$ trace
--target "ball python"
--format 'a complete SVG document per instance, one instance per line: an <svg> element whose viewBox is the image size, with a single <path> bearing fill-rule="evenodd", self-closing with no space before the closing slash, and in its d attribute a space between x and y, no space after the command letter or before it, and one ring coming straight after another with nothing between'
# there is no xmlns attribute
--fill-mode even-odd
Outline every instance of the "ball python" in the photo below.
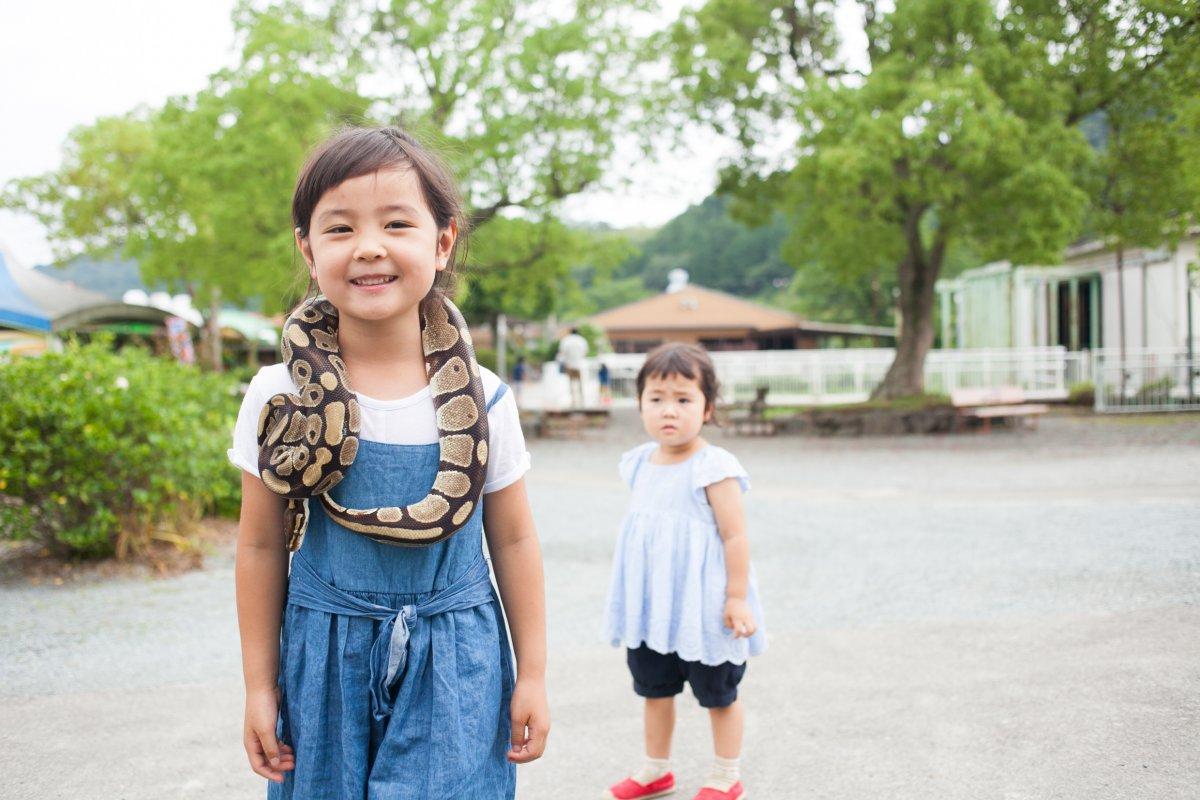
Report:
<svg viewBox="0 0 1200 800"><path fill-rule="evenodd" d="M438 471L428 496L413 504L365 509L345 508L330 497L329 491L341 481L354 461L359 447L360 409L338 347L338 310L322 296L305 302L290 315L283 329L281 352L298 393L272 395L261 411L258 424L259 475L269 490L288 498L284 527L289 551L299 548L307 524L309 499L318 496L328 516L343 527L384 543L411 546L429 545L448 538L469 519L482 493L488 456L488 424L480 372L467 326L460 312L449 299L435 293L420 304L421 341L436 415L440 453Z"/></svg>

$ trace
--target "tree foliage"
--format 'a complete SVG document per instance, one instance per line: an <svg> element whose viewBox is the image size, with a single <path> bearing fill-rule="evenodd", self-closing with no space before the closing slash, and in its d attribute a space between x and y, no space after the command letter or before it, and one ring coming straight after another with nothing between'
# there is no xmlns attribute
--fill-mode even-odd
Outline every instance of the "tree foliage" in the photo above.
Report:
<svg viewBox="0 0 1200 800"><path fill-rule="evenodd" d="M219 298L235 302L259 297L265 310L278 310L294 298L297 271L291 253L290 197L297 168L309 148L342 121L362 118L369 103L355 91L353 70L338 61L332 37L312 27L298 9L269 15L242 5L234 16L242 47L239 65L213 74L205 88L194 95L170 98L161 108L139 110L73 130L59 170L13 183L6 195L6 204L31 210L44 225L60 259L81 253L120 253L138 260L144 282L188 291L202 310Z"/></svg>
<svg viewBox="0 0 1200 800"><path fill-rule="evenodd" d="M336 52L332 38L309 25L303 15L279 16L244 10L239 25L245 39L240 66L214 75L207 88L194 96L171 99L158 114L155 146L144 166L148 174L159 176L144 188L150 210L146 237L134 240L131 254L140 260L147 280L181 281L191 287L199 305L213 299L209 286L234 302L260 295L268 309L281 309L294 298L298 272L292 253L290 199L298 167L308 149L340 124L363 118L369 102L356 91L353 71L340 65L331 67Z"/></svg>
<svg viewBox="0 0 1200 800"><path fill-rule="evenodd" d="M551 216L536 221L498 216L481 229L472 243L473 253L479 250L494 254L481 263L473 254L466 277L466 290L459 300L464 313L475 321L493 323L500 312L521 319L539 319L551 313L566 311L583 305L582 290L573 272L582 267L604 275L611 274L615 265L629 253L629 245L623 237L603 236L583 228L569 226Z"/></svg>
<svg viewBox="0 0 1200 800"><path fill-rule="evenodd" d="M462 176L479 224L506 208L543 209L598 182L614 151L617 136L636 127L646 112L644 85L638 78L642 55L628 21L646 4L621 0L562 4L505 0L384 0L351 6L349 31L369 27L371 37L353 37L388 88L382 93L382 114L444 139Z"/></svg>
<svg viewBox="0 0 1200 800"><path fill-rule="evenodd" d="M144 222L143 204L133 188L138 167L152 147L154 134L149 109L139 109L119 117L100 118L95 124L74 129L64 144L61 166L52 173L13 180L7 185L1 198L4 206L30 213L45 229L56 260L63 261L82 253L103 254L120 249Z"/></svg>
<svg viewBox="0 0 1200 800"><path fill-rule="evenodd" d="M1152 67L1142 63L1131 75L1124 76L1123 85L1096 115L1101 134L1091 175L1090 227L1117 247L1155 246L1181 238L1200 210L1195 173L1200 164L1195 157L1193 142L1200 133L1192 112L1200 95L1200 29L1189 36L1158 34L1160 21L1155 16L1135 23L1148 29L1142 36L1153 49ZM1200 25L1200 19L1193 17L1193 25Z"/></svg>
<svg viewBox="0 0 1200 800"><path fill-rule="evenodd" d="M880 390L889 397L920 392L925 354L932 344L933 287L954 247L966 246L983 257L1035 263L1055 259L1079 230L1090 199L1086 190L1095 160L1078 126L1085 118L1125 103L1148 76L1185 65L1169 53L1195 38L1196 10L1182 3L1084 3L1050 0L1001 5L985 0L906 0L885 13L876 2L859 2L867 43L867 68L857 71L839 58L830 3L713 0L682 20L674 39L688 48L675 61L685 87L734 124L744 148L724 173L722 188L750 202L777 204L794 224L785 250L793 263L814 262L842 274L875 275L885 267L896 276L901 316L897 358ZM790 130L798 131L784 157L768 164L752 144ZM764 101L764 80L784 86L791 75L801 91L781 90L774 105ZM1166 118L1143 116L1140 121L1154 128Z"/></svg>
<svg viewBox="0 0 1200 800"><path fill-rule="evenodd" d="M374 110L381 119L397 121L440 148L461 178L474 229L471 266L464 279L466 309L477 318L492 320L501 312L529 318L564 309L577 289L569 279L572 267L609 256L556 218L557 205L563 199L604 183L621 137L645 135L660 116L660 101L641 70L650 53L630 25L653 5L640 0L559 3L506 0L371 0L342 4L344 46L358 50L374 84L384 86Z"/></svg>
<svg viewBox="0 0 1200 800"><path fill-rule="evenodd" d="M477 235L467 282L478 312L492 318L509 301L516 313L544 313L562 294L557 290L582 254L580 241L555 220L556 203L602 181L620 136L637 131L653 118L655 100L637 75L646 51L629 31L630 15L644 12L642 0L608 0L570 5L510 0L386 0L329 0L319 3L284 0L262 7L245 0L233 12L241 56L235 67L214 74L203 91L74 130L58 171L12 183L5 195L5 204L30 211L45 225L58 257L119 253L139 259L146 283L164 282L192 293L199 305L257 297L264 311L283 309L299 289L289 213L290 192L305 152L344 122L397 121L444 154L461 178Z"/></svg>

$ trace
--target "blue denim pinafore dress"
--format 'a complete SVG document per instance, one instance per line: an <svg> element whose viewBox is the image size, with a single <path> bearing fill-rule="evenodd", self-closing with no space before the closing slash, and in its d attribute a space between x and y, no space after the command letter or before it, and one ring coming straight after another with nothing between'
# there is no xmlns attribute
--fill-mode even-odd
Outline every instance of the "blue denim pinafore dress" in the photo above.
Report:
<svg viewBox="0 0 1200 800"><path fill-rule="evenodd" d="M293 559L281 644L280 683L282 694L279 729L281 740L295 748L296 767L281 784L269 783L268 798L275 800L509 800L515 796L515 767L506 760L510 734L509 709L514 681L510 646L501 608L489 581L483 585L482 503L459 532L441 543L413 548L378 543L331 522L317 502L311 502L307 535ZM424 498L436 476L439 445L393 445L362 440L354 466L332 494L344 506L361 508L407 504ZM314 585L322 598L334 597L334 605L358 605L360 613L333 613L319 609L326 600L312 600ZM505 391L503 384L488 404L489 410ZM461 602L465 589L475 599ZM407 633L407 646L395 642ZM444 602L455 594L460 602Z"/></svg>

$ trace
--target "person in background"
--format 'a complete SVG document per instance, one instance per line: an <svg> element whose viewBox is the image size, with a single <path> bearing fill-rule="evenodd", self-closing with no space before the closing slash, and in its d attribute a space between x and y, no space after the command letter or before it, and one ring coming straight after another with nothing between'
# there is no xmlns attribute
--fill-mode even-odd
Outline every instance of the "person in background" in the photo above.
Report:
<svg viewBox="0 0 1200 800"><path fill-rule="evenodd" d="M601 360L599 367L598 374L598 378L600 389L600 400L602 405L607 406L611 404L610 373L607 363Z"/></svg>
<svg viewBox="0 0 1200 800"><path fill-rule="evenodd" d="M570 381L571 403L573 407L583 407L582 373L588 353L589 347L587 340L581 335L578 328L572 328L570 333L562 339L559 345L557 359L563 366L564 371Z"/></svg>
<svg viewBox="0 0 1200 800"><path fill-rule="evenodd" d="M515 394L515 398L519 406L524 405L524 395L525 381L527 374L527 368L525 356L519 356L512 370L512 377Z"/></svg>
<svg viewBox="0 0 1200 800"><path fill-rule="evenodd" d="M606 637L613 646L624 646L635 693L645 699L643 723L645 758L640 768L604 792L608 800L644 800L672 793L677 788L669 760L675 722L675 697L688 683L698 703L709 711L715 756L711 772L692 800L744 800L747 794L739 777L744 715L739 693L748 658L763 653L767 645L762 609L752 565L742 496L750 487L747 473L734 455L699 435L714 413L719 386L710 357L696 345L670 343L651 351L635 381L640 415L650 440L622 455L619 473L632 490L630 506L622 524L615 553L606 612Z"/></svg>

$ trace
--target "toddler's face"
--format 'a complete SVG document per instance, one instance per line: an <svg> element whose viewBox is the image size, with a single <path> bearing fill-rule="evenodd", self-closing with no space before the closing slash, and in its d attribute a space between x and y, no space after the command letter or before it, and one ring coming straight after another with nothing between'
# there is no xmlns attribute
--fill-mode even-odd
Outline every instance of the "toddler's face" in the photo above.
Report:
<svg viewBox="0 0 1200 800"><path fill-rule="evenodd" d="M698 436L704 423L711 417L712 409L708 407L703 393L696 378L690 379L677 374L665 376L647 376L640 400L640 412L644 426L648 434L662 445L673 447L683 446Z"/></svg>
<svg viewBox="0 0 1200 800"><path fill-rule="evenodd" d="M423 198L418 177L411 169L387 169L346 180L324 194L314 208L308 238L296 240L321 291L339 311L342 321L384 321L413 311L431 288L436 273L446 267L456 235L455 227L439 230Z"/></svg>

